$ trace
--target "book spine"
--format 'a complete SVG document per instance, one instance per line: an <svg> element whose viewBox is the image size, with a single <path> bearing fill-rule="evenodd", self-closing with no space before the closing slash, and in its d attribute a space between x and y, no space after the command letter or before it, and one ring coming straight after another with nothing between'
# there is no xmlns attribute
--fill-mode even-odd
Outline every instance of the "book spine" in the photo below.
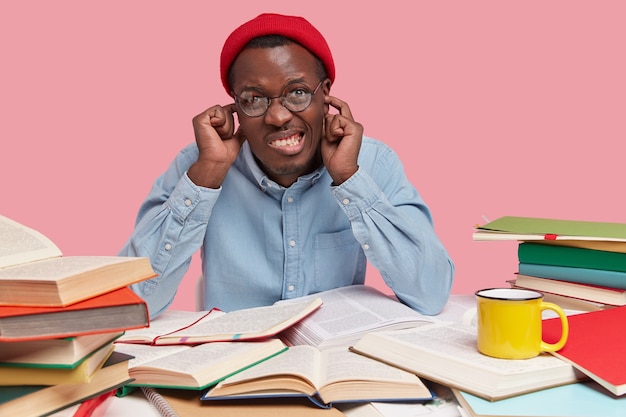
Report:
<svg viewBox="0 0 626 417"><path fill-rule="evenodd" d="M621 289L626 289L626 272L613 271L607 270L558 266L554 265L543 265L520 262L518 268L520 274L544 278L588 284Z"/></svg>
<svg viewBox="0 0 626 417"><path fill-rule="evenodd" d="M530 242L521 242L518 247L518 261L525 263L552 265L561 266L594 269L608 270L622 272L626 272L626 254L622 253L597 250L575 247L552 245Z"/></svg>

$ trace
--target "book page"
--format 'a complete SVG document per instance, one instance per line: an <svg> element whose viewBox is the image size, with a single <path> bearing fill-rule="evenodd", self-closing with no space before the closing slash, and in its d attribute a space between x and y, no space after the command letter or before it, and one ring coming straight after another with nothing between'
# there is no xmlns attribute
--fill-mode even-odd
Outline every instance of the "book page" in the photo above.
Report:
<svg viewBox="0 0 626 417"><path fill-rule="evenodd" d="M323 304L320 309L288 330L287 338L294 344L308 343L291 339L294 331L301 332L314 338L313 342L337 339L337 344L347 343L355 337L368 331L385 328L414 326L416 322L431 323L436 319L420 314L409 307L371 287L363 285L353 285L315 294L322 299ZM287 303L292 300L286 300L278 303Z"/></svg>
<svg viewBox="0 0 626 417"><path fill-rule="evenodd" d="M441 323L435 324L414 329L394 332L387 332L381 335L381 338L389 338L414 347L415 354L418 355L420 351L428 351L448 360L449 364L464 363L469 367L486 369L495 374L508 375L530 373L549 368L561 368L570 366L549 354L540 355L526 360L507 360L492 358L478 352L476 345L476 327L455 323Z"/></svg>
<svg viewBox="0 0 626 417"><path fill-rule="evenodd" d="M116 352L121 352L133 356L133 357L129 362L129 368L130 368L161 359L178 352L191 349L191 347L183 345L159 346L152 346L140 344L132 344L120 343L116 341L114 344Z"/></svg>
<svg viewBox="0 0 626 417"><path fill-rule="evenodd" d="M166 346L151 346L136 344L116 344L116 350L136 356L129 363L129 370L140 367L148 367L160 369L173 374L180 374L195 375L214 366L221 366L222 362L238 357L243 357L259 348L263 344L268 344L272 342L247 343L231 342L213 342L190 347L182 345ZM244 358L241 367L248 364Z"/></svg>
<svg viewBox="0 0 626 417"><path fill-rule="evenodd" d="M321 386L340 381L369 381L367 380L386 381L392 383L407 382L416 383L421 385L419 379L413 374L395 367L391 366L379 361L354 353L343 347L321 350L321 368L319 385Z"/></svg>
<svg viewBox="0 0 626 417"><path fill-rule="evenodd" d="M211 319L226 314L220 310L206 311L193 311L171 310L167 310L151 321L149 327L127 330L123 336L117 342L128 343L150 343L160 336L169 334L180 330L187 327L200 320Z"/></svg>
<svg viewBox="0 0 626 417"><path fill-rule="evenodd" d="M201 321L195 325L171 334L160 339L167 339L176 338L181 339L214 335L219 335L232 336L235 338L251 334L265 334L268 330L280 325L285 322L300 316L307 310L313 300L307 300L296 303L276 304L271 306L267 306L231 311L219 317L211 318Z"/></svg>
<svg viewBox="0 0 626 417"><path fill-rule="evenodd" d="M4 216L0 215L0 268L53 257L57 257L62 255L61 250L48 238L41 233L33 229L27 227Z"/></svg>
<svg viewBox="0 0 626 417"><path fill-rule="evenodd" d="M59 257L17 265L9 268L0 268L0 278L9 278L23 280L23 281L34 280L40 281L43 280L56 281L69 276L94 270L98 268L103 267L117 263L125 262L128 258L113 256L72 256L68 257Z"/></svg>
<svg viewBox="0 0 626 417"><path fill-rule="evenodd" d="M320 363L319 356L319 350L311 346L304 345L290 347L287 351L232 376L223 381L223 385L233 385L245 381L264 378L273 375L296 375L309 382L311 386L316 388L318 384Z"/></svg>

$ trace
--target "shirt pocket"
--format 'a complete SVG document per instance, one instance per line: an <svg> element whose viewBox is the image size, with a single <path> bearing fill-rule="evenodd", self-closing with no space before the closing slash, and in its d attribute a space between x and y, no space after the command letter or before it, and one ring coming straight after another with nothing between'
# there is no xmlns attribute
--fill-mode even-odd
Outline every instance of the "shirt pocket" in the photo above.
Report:
<svg viewBox="0 0 626 417"><path fill-rule="evenodd" d="M364 280L365 272L365 260L360 246L354 237L351 228L340 232L316 234L313 245L315 268L315 282L316 290L320 291L353 284Z"/></svg>

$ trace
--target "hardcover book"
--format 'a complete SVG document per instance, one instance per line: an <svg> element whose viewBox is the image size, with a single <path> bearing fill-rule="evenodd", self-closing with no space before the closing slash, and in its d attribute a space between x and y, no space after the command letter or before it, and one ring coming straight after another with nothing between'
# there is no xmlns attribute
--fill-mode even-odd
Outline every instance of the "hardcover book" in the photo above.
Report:
<svg viewBox="0 0 626 417"><path fill-rule="evenodd" d="M60 384L48 386L12 386L0 387L0 416L38 417L51 414L123 386L131 381L128 374L128 361L130 357L121 353L113 352L101 369L97 371L89 383L79 384Z"/></svg>
<svg viewBox="0 0 626 417"><path fill-rule="evenodd" d="M148 258L138 257L106 256L62 256L60 249L49 239L40 233L3 216L0 216L0 305L44 306L59 307L85 300L156 276L152 268Z"/></svg>
<svg viewBox="0 0 626 417"><path fill-rule="evenodd" d="M310 315L323 304L320 298L314 297L301 300L297 299L294 303L277 304L225 312L216 309L209 311L193 312L170 310L164 312L153 320L148 328L127 331L117 342L162 345L169 345L186 344L193 345L207 342L260 340L274 336Z"/></svg>
<svg viewBox="0 0 626 417"><path fill-rule="evenodd" d="M7 342L46 339L66 337L103 332L122 331L130 329L145 327L149 325L149 316L146 303L128 287L123 288L64 307L36 307L14 306L0 306L0 342Z"/></svg>
<svg viewBox="0 0 626 417"><path fill-rule="evenodd" d="M264 341L254 342L215 342L202 344L195 346L180 345L162 346L116 343L116 351L125 353L134 357L129 363L129 375L135 380L128 386L140 386L197 390L205 389L216 384L221 380L244 369L255 365L276 355L282 354L288 348L278 339L269 339Z"/></svg>
<svg viewBox="0 0 626 417"><path fill-rule="evenodd" d="M286 352L223 380L203 396L202 400L223 400L265 398L279 398L305 396L318 406L328 408L337 402L407 401L428 400L432 398L431 392L416 375L351 352L345 347L338 347L320 350L312 345L291 346Z"/></svg>
<svg viewBox="0 0 626 417"><path fill-rule="evenodd" d="M497 359L479 353L476 346L476 327L453 322L441 322L412 329L367 334L352 347L353 351L414 373L424 378L447 386L454 387L492 401L547 388L575 382L585 377L570 364L546 353L530 359L518 360Z"/></svg>
<svg viewBox="0 0 626 417"><path fill-rule="evenodd" d="M568 316L569 328L568 341L562 349L551 354L572 365L598 383L611 393L618 396L626 394L626 358L624 354L624 346L626 346L626 333L622 331L626 318L626 305L613 308ZM553 319L545 319L543 323L543 332L546 342L554 342L560 333L560 324Z"/></svg>

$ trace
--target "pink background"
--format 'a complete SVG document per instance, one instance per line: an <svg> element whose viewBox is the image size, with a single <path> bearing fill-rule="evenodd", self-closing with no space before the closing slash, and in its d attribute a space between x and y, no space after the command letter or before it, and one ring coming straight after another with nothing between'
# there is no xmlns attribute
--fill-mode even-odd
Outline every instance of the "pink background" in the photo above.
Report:
<svg viewBox="0 0 626 417"><path fill-rule="evenodd" d="M316 2L266 1L211 2L206 1L113 1L109 2L53 1L4 2L0 7L0 141L1 213L45 233L68 255L116 254L131 231L137 209L157 175L163 171L179 149L193 140L191 118L211 105L229 101L218 79L218 57L223 41L234 27L264 11L304 15L325 34L336 59L337 78L331 94L346 100L367 134L384 140L399 152L409 175L433 210L436 228L458 266L453 293L467 293L483 287L504 285L516 270L516 244L472 242L473 226L487 218L514 215L625 222L623 185L626 130L626 3L622 1L455 1ZM175 301L174 308L193 308L193 292L200 265L197 257ZM379 274L370 268L369 283L383 289Z"/></svg>

